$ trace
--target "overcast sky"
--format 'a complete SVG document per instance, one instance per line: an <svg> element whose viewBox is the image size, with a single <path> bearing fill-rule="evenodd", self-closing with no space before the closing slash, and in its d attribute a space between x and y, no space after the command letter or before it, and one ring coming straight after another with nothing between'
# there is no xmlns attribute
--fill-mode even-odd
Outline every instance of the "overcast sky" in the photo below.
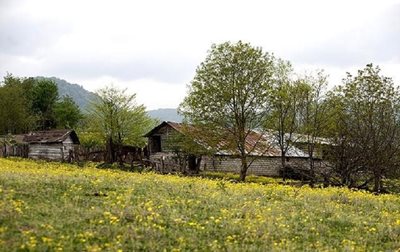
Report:
<svg viewBox="0 0 400 252"><path fill-rule="evenodd" d="M148 109L177 107L185 95L186 87L194 76L196 67L204 60L207 52L213 43L244 41L292 62L298 73L323 68L330 76L330 85L339 84L347 71L354 72L371 62L380 66L385 75L393 78L396 84L400 85L400 0L354 1L259 1L205 0L199 1L181 0L140 1L58 0L0 0L0 79L8 72L16 76L55 76L83 86L92 92L111 83L132 92L137 93L138 102L144 104Z"/></svg>

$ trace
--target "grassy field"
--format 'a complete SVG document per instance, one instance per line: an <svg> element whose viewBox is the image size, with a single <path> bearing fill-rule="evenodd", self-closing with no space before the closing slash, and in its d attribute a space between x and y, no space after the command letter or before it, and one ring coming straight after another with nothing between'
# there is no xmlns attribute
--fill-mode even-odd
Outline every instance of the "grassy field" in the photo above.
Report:
<svg viewBox="0 0 400 252"><path fill-rule="evenodd" d="M120 251L143 250L189 251L193 250L210 251L220 250L235 251L327 250L332 251L392 251L400 248L400 195L383 195L377 196L364 192L336 188L318 189L291 187L273 183L262 185L255 183L232 183L225 181L164 175L131 173L112 170L101 170L90 166L82 168L66 164L0 159L0 251L26 250L49 251L57 250Z"/></svg>

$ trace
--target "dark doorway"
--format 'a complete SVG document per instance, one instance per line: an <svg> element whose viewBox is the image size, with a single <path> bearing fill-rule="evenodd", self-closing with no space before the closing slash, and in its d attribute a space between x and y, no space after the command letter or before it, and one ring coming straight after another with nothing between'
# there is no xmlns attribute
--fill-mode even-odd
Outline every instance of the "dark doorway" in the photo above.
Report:
<svg viewBox="0 0 400 252"><path fill-rule="evenodd" d="M196 171L197 166L196 163L196 156L192 155L189 155L188 160L188 167L189 171Z"/></svg>
<svg viewBox="0 0 400 252"><path fill-rule="evenodd" d="M152 136L151 139L151 152L153 153L157 152L161 152L162 151L161 148L161 137L159 136Z"/></svg>

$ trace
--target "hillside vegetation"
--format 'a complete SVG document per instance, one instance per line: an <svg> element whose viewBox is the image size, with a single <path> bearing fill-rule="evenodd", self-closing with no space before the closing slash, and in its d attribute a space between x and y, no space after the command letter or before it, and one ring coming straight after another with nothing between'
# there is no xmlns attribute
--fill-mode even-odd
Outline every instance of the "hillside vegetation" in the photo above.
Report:
<svg viewBox="0 0 400 252"><path fill-rule="evenodd" d="M55 77L35 77L38 79L45 79L53 81L56 83L60 97L66 96L70 96L83 112L85 112L89 105L90 101L96 98L96 94L85 89L80 85L70 83L62 79Z"/></svg>
<svg viewBox="0 0 400 252"><path fill-rule="evenodd" d="M263 185L252 183L232 183L221 180L214 180L147 173L130 173L121 171L96 169L91 165L84 167L58 163L50 163L11 159L0 159L0 251L33 250L44 251L48 250L89 251L109 250L116 251L147 250L200 250L212 251L219 250L236 251L243 250L264 251L273 250L386 251L400 248L400 197L396 195L375 195L361 191L352 191L342 188L314 189L307 187L295 188L274 183Z"/></svg>

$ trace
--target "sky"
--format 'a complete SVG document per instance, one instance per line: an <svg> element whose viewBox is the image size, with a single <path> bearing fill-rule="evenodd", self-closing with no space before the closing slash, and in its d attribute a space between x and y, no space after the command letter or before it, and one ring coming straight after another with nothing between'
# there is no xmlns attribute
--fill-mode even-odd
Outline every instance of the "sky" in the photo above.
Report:
<svg viewBox="0 0 400 252"><path fill-rule="evenodd" d="M212 44L228 41L235 42L241 40L291 62L297 73L301 74L322 69L329 75L329 86L339 85L347 72L354 73L369 63L379 65L384 75L393 78L395 84L400 85L400 0L361 1L356 0L316 1L265 1L248 0L244 1L226 0L167 0L128 1L116 0L0 0L0 79L8 73L21 77L36 76L54 76L78 84L91 91L95 91L107 85L113 84L129 93L137 93L137 103L143 104L149 109L177 107L186 95L187 87L195 74L196 68L205 58Z"/></svg>

